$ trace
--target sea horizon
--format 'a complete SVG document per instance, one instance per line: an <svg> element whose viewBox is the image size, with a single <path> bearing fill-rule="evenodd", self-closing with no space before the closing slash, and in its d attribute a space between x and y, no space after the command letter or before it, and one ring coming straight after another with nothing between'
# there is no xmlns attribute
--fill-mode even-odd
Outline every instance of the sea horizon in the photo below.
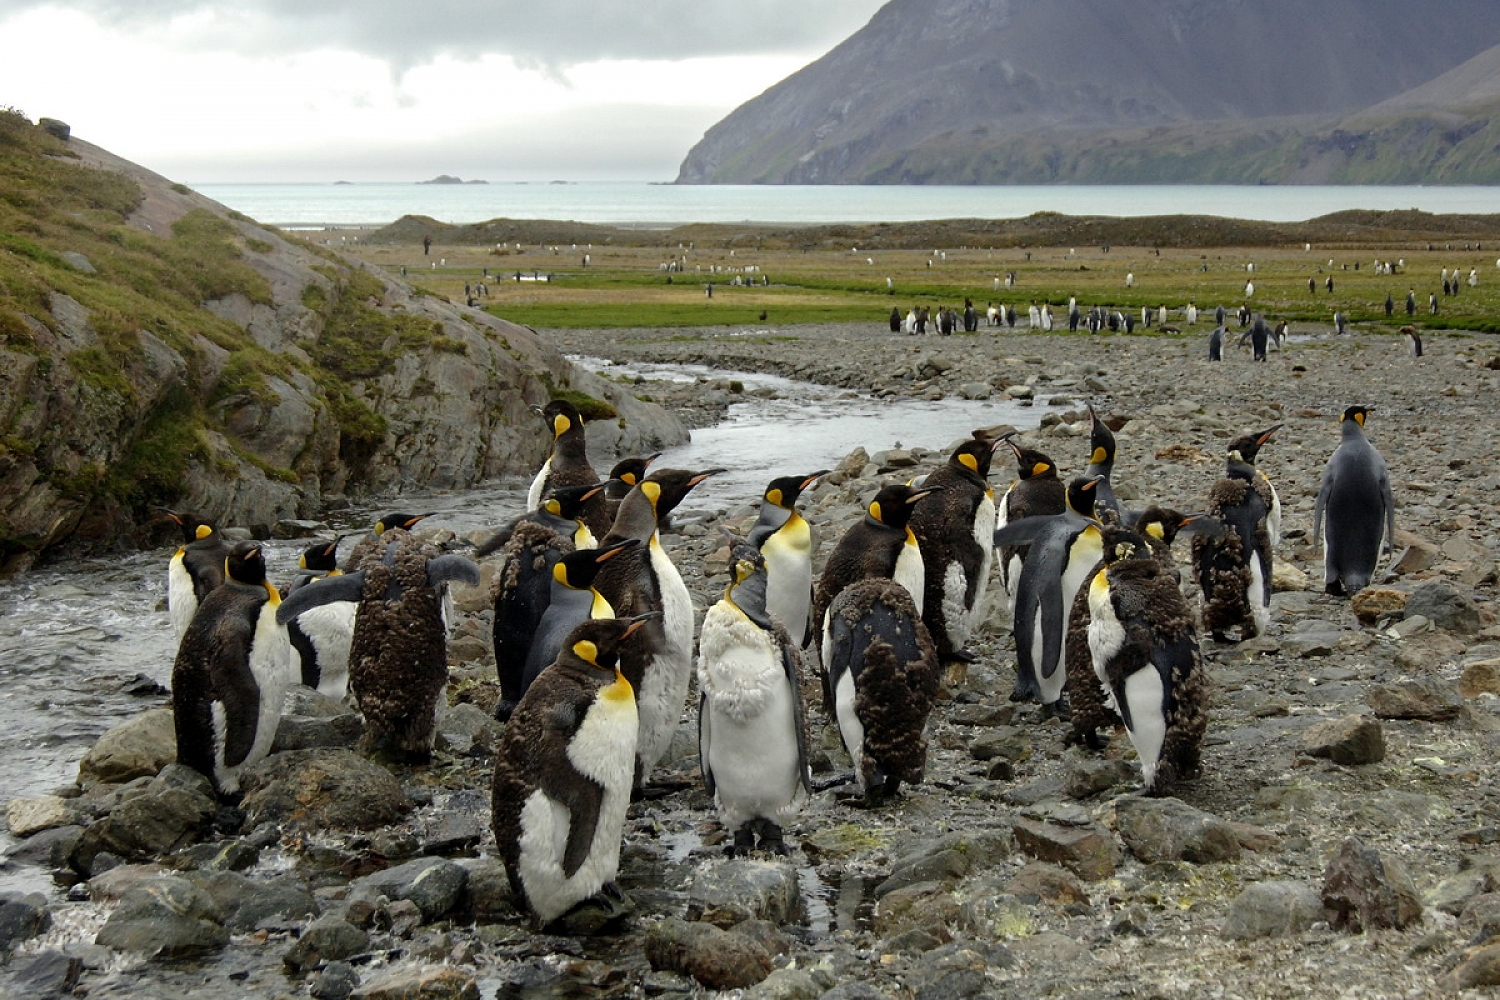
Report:
<svg viewBox="0 0 1500 1000"><path fill-rule="evenodd" d="M194 190L260 222L288 229L379 228L408 215L426 216L447 224L470 224L502 218L577 222L621 227L662 228L695 223L722 223L755 225L864 224L929 221L964 218L1015 219L1046 211L1077 216L1203 215L1270 222L1300 222L1341 210L1416 210L1437 214L1500 214L1500 186L1131 185L967 186L927 185L678 185L670 182L522 181L447 183L443 182L309 182L209 183L190 185Z"/></svg>

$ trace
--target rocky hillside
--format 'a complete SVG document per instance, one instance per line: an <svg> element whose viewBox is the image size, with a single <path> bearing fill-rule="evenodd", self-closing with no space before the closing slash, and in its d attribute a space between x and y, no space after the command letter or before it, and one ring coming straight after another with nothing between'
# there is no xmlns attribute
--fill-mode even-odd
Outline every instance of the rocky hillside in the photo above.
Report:
<svg viewBox="0 0 1500 1000"><path fill-rule="evenodd" d="M268 228L81 140L50 133L15 112L0 113L0 572L21 569L55 546L84 551L141 540L155 505L182 506L226 524L253 525L315 514L330 495L461 487L534 468L546 454L546 432L526 408L562 390L582 393L598 415L589 443L603 452L653 450L686 438L680 421L571 365L526 329L426 295L331 251Z"/></svg>
<svg viewBox="0 0 1500 1000"><path fill-rule="evenodd" d="M1264 0L1149 0L1135 3L1058 0L1044 4L997 0L891 0L860 30L825 56L741 107L708 131L681 165L678 183L1247 183L1496 182L1500 167L1475 151L1493 149L1489 118L1496 102L1474 100L1483 73L1473 65L1456 79L1362 119L1353 116L1426 86L1470 60L1493 64L1500 54L1500 8L1483 0L1456 0L1438 10L1423 0Z"/></svg>

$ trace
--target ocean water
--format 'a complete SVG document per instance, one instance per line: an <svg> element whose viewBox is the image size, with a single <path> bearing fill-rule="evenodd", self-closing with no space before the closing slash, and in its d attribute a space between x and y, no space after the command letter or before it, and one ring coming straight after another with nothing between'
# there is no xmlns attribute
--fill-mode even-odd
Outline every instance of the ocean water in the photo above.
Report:
<svg viewBox="0 0 1500 1000"><path fill-rule="evenodd" d="M1343 209L1417 209L1440 214L1500 214L1500 187L1348 186L863 186L679 185L641 183L537 183L442 185L411 183L194 184L197 191L261 222L287 228L382 226L410 213L457 225L499 218L561 220L621 226L662 227L692 223L841 223L897 222L960 218L1020 218L1044 211L1073 215L1135 216L1193 214L1283 222L1302 221Z"/></svg>

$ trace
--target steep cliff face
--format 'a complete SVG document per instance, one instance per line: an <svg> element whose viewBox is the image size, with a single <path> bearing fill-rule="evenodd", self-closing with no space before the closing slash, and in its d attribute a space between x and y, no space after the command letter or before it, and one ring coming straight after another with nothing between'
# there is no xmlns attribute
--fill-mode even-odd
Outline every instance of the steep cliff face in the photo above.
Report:
<svg viewBox="0 0 1500 1000"><path fill-rule="evenodd" d="M140 536L158 504L187 508L224 524L249 525L315 515L330 494L469 486L500 475L531 472L546 454L547 436L528 406L567 388L607 402L617 416L590 424L590 446L599 456L657 450L688 436L678 419L573 366L524 328L425 295L339 255L263 227L178 185L79 140L59 140L14 114L0 114L0 456L0 572L24 568L49 548L86 550L120 546Z"/></svg>
<svg viewBox="0 0 1500 1000"><path fill-rule="evenodd" d="M1108 170L1078 162L1089 152L1106 161L1112 145L1183 160L1176 150L1155 148L1146 130L1198 122L1233 138L1251 121L1301 135L1331 127L1345 116L1424 84L1500 42L1500 4L1477 0L1264 0L892 0L863 28L825 56L739 108L709 130L684 159L678 183L1032 183L1061 180L1110 180ZM1194 160L1188 153L1179 174L1226 169L1211 152Z"/></svg>

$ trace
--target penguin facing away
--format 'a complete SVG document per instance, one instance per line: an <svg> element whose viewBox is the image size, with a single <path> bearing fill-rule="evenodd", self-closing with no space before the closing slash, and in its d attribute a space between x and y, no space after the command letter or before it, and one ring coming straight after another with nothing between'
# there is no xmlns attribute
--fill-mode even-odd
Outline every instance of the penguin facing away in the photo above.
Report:
<svg viewBox="0 0 1500 1000"><path fill-rule="evenodd" d="M1124 723L1141 764L1144 790L1154 796L1166 794L1175 780L1197 776L1200 770L1200 747L1207 727L1207 687L1193 615L1177 584L1138 533L1113 526L1103 531L1104 566L1091 584L1088 640L1095 672Z"/></svg>
<svg viewBox="0 0 1500 1000"><path fill-rule="evenodd" d="M192 514L176 512L166 508L157 508L180 527L184 540L169 561L167 599L169 616L176 639L180 643L202 599L224 581L224 564L232 548L212 523Z"/></svg>
<svg viewBox="0 0 1500 1000"><path fill-rule="evenodd" d="M731 580L721 600L707 610L700 635L698 664L700 765L706 789L713 798L721 823L733 838L730 854L746 853L758 847L777 854L786 854L782 826L800 811L810 794L811 778L807 758L798 645L768 609L769 582L764 554L750 541L731 539Z"/></svg>
<svg viewBox="0 0 1500 1000"><path fill-rule="evenodd" d="M1340 423L1341 440L1324 469L1314 512L1312 544L1324 543L1325 592L1337 596L1352 595L1367 586L1375 574L1382 552L1390 553L1394 535L1394 503L1386 462L1363 432L1369 408L1353 405L1344 410Z"/></svg>
<svg viewBox="0 0 1500 1000"><path fill-rule="evenodd" d="M568 486L592 486L601 480L587 458L584 421L575 404L562 399L552 399L544 407L532 407L547 423L553 435L553 443L548 457L536 475L528 492L526 505L528 510L535 510L549 491ZM602 494L590 499L582 518L596 537L609 530L609 517Z"/></svg>
<svg viewBox="0 0 1500 1000"><path fill-rule="evenodd" d="M225 582L204 597L184 635L172 671L172 694L178 760L208 777L220 795L237 796L241 772L269 754L290 676L290 649L285 629L276 621L280 595L268 581L262 547L256 542L239 542L226 557Z"/></svg>
<svg viewBox="0 0 1500 1000"><path fill-rule="evenodd" d="M1241 435L1229 443L1225 475L1212 486L1208 494L1208 512L1228 529L1220 536L1196 535L1192 545L1194 576L1204 597L1203 625L1218 641L1229 642L1227 629L1239 627L1241 640L1261 635L1268 626L1273 548L1278 537L1279 501L1268 478L1254 466L1260 449L1281 425L1277 425L1261 433Z"/></svg>
<svg viewBox="0 0 1500 1000"><path fill-rule="evenodd" d="M972 658L964 648L981 614L993 558L996 505L988 479L993 453L1003 440L978 432L953 450L945 464L923 479L922 487L938 491L937 495L913 509L910 526L921 550L924 570L923 618L941 660L969 662Z"/></svg>
<svg viewBox="0 0 1500 1000"><path fill-rule="evenodd" d="M836 721L841 739L853 762L856 783L867 804L874 805L897 792L901 783L918 784L924 779L927 745L924 728L939 689L942 669L935 648L907 589L891 580L872 576L846 587L834 601L827 615L825 710Z"/></svg>
<svg viewBox="0 0 1500 1000"><path fill-rule="evenodd" d="M1411 357L1416 358L1423 356L1423 346L1422 339L1419 332L1415 326L1409 326L1402 327L1401 332L1407 337L1408 347L1408 352Z"/></svg>
<svg viewBox="0 0 1500 1000"><path fill-rule="evenodd" d="M544 927L585 903L607 923L627 914L629 908L615 883L625 818L630 799L639 721L633 689L619 668L620 652L638 639L643 625L660 616L658 611L627 619L593 619L577 625L565 640L556 660L543 671L517 706L497 749L492 788L492 822L497 844L514 893L539 926Z"/></svg>
<svg viewBox="0 0 1500 1000"><path fill-rule="evenodd" d="M997 529L1027 517L1060 514L1067 510L1066 497L1067 489L1050 457L1035 449L1020 446L1011 434L1004 439L1016 456L1018 480L1009 487L997 507ZM1014 608L1014 592L1025 556L1025 547L1000 545L998 558L1001 584Z"/></svg>
<svg viewBox="0 0 1500 1000"><path fill-rule="evenodd" d="M1101 557L1100 524L1093 516L1093 501L1097 480L1079 477L1069 482L1066 497L1068 509L1064 514L1025 518L996 531L996 545L1029 543L1029 549L1017 582L1013 626L1017 660L1017 677L1011 701L1035 700L1041 704L1043 719L1068 714L1062 698L1065 687L1067 623L1074 597Z"/></svg>
<svg viewBox="0 0 1500 1000"><path fill-rule="evenodd" d="M767 608L771 616L782 623L799 646L805 646L811 637L812 571L813 541L811 527L795 506L800 495L830 470L821 470L810 475L779 477L771 481L765 489L757 522L749 531L748 540L759 548L765 562L767 579Z"/></svg>
<svg viewBox="0 0 1500 1000"><path fill-rule="evenodd" d="M413 764L429 761L447 682L446 631L441 608L448 584L457 581L476 587L480 581L478 566L465 556L444 553L398 528L382 532L383 551L369 550L364 563L356 571L307 584L281 604L277 619L284 623L312 608L336 601L359 601L349 659L349 687L366 722L361 752L391 748Z"/></svg>
<svg viewBox="0 0 1500 1000"><path fill-rule="evenodd" d="M348 661L357 603L352 601L335 601L310 610L287 622L287 630L293 653L293 680L331 697L342 700L347 696ZM287 598L306 585L329 576L342 575L337 566L337 550L341 537L308 546L299 558L299 570L284 592Z"/></svg>

